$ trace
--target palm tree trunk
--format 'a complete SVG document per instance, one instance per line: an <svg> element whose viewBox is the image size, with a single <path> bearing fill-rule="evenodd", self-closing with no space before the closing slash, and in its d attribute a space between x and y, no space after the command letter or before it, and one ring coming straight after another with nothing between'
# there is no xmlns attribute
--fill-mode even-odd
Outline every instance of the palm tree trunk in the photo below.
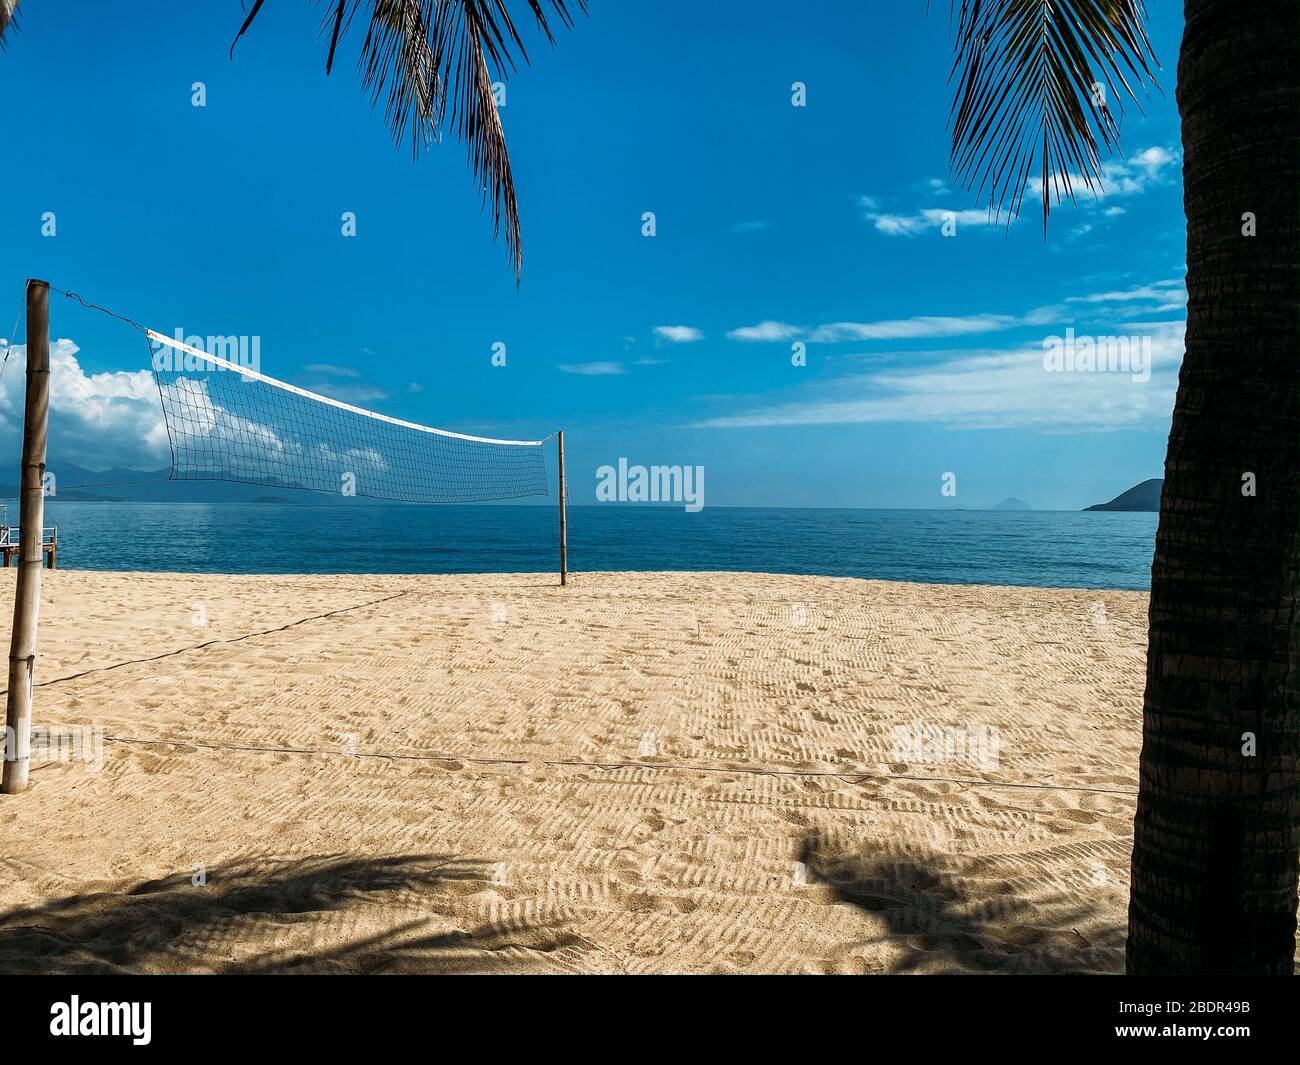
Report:
<svg viewBox="0 0 1300 1065"><path fill-rule="evenodd" d="M1132 871L1127 958L1129 972L1291 973L1294 965L1300 837L1300 425L1300 0L1185 0L1186 25L1177 78L1184 152L1188 306L1186 346L1169 442L1152 580L1147 686ZM1243 235L1251 214L1258 235Z"/></svg>

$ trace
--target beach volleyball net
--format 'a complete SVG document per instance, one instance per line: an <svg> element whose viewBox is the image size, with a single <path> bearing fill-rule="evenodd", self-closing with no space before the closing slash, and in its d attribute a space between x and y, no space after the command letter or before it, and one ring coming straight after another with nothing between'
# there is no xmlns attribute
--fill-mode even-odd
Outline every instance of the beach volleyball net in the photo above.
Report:
<svg viewBox="0 0 1300 1065"><path fill-rule="evenodd" d="M244 364L196 348L146 328L171 449L172 479L233 481L273 487L423 503L469 503L549 495L542 440L509 440L467 435L394 418L271 378Z"/></svg>

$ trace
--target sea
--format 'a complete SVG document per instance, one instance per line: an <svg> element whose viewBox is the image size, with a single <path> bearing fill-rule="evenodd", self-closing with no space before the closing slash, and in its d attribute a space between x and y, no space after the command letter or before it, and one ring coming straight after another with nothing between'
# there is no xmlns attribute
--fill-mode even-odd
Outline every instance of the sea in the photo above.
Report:
<svg viewBox="0 0 1300 1065"><path fill-rule="evenodd" d="M839 576L919 582L1149 590L1157 515L1153 513L1027 511L744 508L707 508L691 514L677 505L570 506L568 513L568 559L571 572L619 570L742 571ZM558 514L553 506L421 506L377 503L348 506L297 504L87 502L48 498L45 525L58 527L60 569L250 573L444 573L554 571L558 568ZM18 503L8 500L9 521L17 525Z"/></svg>

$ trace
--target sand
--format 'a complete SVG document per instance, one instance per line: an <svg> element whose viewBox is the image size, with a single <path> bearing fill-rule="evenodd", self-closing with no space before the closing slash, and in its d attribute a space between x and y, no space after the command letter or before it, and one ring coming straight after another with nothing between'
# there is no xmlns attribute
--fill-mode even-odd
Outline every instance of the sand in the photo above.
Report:
<svg viewBox="0 0 1300 1065"><path fill-rule="evenodd" d="M1140 733L1147 597L1140 593L928 585L754 574L580 574L563 590L550 575L404 576L248 576L60 572L46 572L35 723L91 744L34 759L31 791L0 800L0 972L1120 972ZM3 572L0 611L10 617L14 575Z"/></svg>

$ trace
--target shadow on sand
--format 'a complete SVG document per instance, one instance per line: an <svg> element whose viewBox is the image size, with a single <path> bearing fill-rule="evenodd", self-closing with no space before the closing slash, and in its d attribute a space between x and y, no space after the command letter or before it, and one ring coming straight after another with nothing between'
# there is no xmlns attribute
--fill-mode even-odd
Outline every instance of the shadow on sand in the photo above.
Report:
<svg viewBox="0 0 1300 1065"><path fill-rule="evenodd" d="M447 916L456 898L490 888L491 869L484 864L423 854L372 859L326 856L284 861L232 862L209 869L201 887L187 873L119 889L70 896L0 913L0 973L204 972L209 973L338 973L563 971L593 943L539 926L456 928L456 918Z"/></svg>
<svg viewBox="0 0 1300 1065"><path fill-rule="evenodd" d="M1081 888L1055 886L1032 867L997 867L993 859L929 853L899 857L842 853L814 834L804 840L801 856L809 881L829 886L838 901L852 905L882 922L882 934L867 945L869 949L884 947L886 973L1074 973L1122 971L1125 927L1099 917L1099 909L1087 900L1086 870L1081 870Z"/></svg>

